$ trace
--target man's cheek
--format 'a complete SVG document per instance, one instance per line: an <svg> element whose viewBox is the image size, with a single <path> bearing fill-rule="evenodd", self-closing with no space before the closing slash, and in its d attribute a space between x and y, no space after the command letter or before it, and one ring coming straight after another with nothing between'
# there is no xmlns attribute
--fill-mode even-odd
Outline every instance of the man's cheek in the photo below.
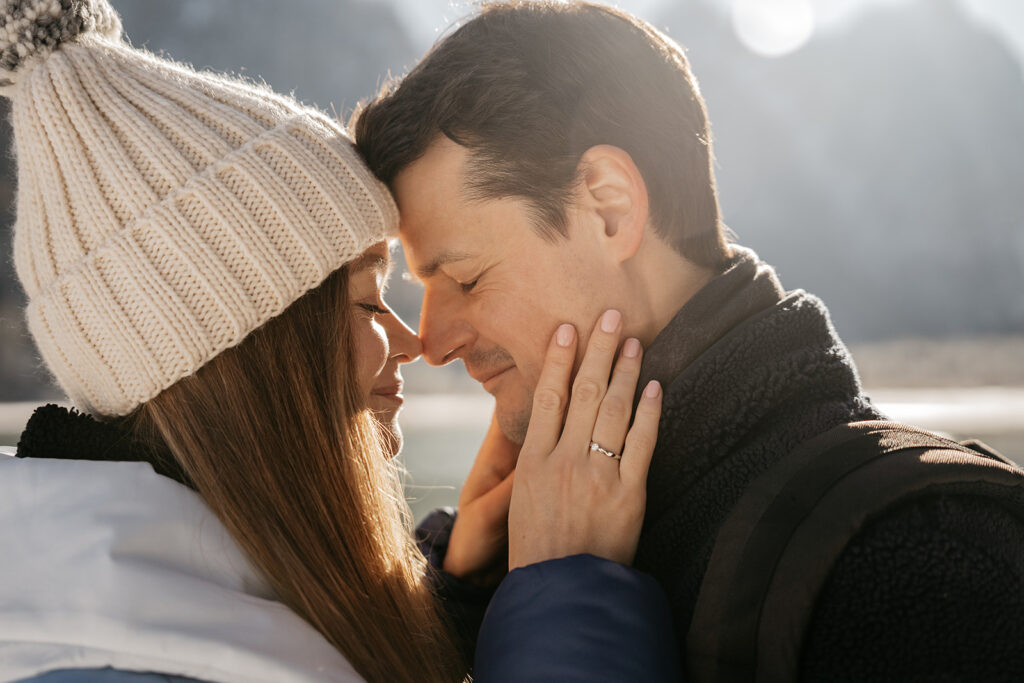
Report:
<svg viewBox="0 0 1024 683"><path fill-rule="evenodd" d="M534 358L529 365L520 369L520 374L522 379L522 383L528 392L532 393L538 383L542 369L544 360L543 352L539 357Z"/></svg>

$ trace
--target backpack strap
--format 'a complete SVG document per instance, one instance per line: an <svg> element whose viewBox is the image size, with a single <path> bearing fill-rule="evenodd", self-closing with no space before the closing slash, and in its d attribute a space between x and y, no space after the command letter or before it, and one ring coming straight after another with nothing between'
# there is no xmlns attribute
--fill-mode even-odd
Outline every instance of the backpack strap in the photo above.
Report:
<svg viewBox="0 0 1024 683"><path fill-rule="evenodd" d="M914 495L937 492L943 487L991 483L1013 489L1015 501L1024 500L1024 472L1000 456L971 449L937 435L887 421L870 421L844 424L807 441L785 456L749 486L720 529L701 588L687 638L687 663L694 681L792 681L798 679L801 645L817 596L843 550L865 523L895 503ZM1024 514L1024 504L1018 503L1018 511Z"/></svg>

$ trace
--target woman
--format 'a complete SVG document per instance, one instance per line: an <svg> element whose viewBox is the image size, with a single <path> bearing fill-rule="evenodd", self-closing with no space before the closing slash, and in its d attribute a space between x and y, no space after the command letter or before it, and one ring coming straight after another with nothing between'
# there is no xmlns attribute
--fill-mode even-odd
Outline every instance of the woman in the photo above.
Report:
<svg viewBox="0 0 1024 683"><path fill-rule="evenodd" d="M322 115L251 84L199 73L121 43L119 18L104 0L27 0L6 3L0 40L0 69L12 107L19 180L14 262L28 297L28 323L48 367L84 415L51 406L33 415L14 458L1 461L0 672L5 679L130 680L129 670L212 680L460 680L466 671L431 590L426 562L411 540L394 455L399 446L400 365L419 355L418 339L389 312L381 296L390 260L384 242L398 222L393 202L356 156L343 131ZM551 523L522 504L513 516L511 566L542 570L557 558L596 549L628 562L642 515L642 481L651 450L625 451L621 481L617 462L581 460L587 444L558 438L562 416L541 420L524 449L524 476L512 498L554 500L559 491L578 492L578 505L552 507L564 533L535 533ZM552 342L551 389L565 395L576 340ZM606 380L618 342L617 333L596 340L583 365ZM632 395L639 359L622 362L609 391ZM638 428L653 436L660 394L643 400ZM498 590L499 620L516 618L514 581ZM597 417L578 405L568 420L592 426ZM584 477L553 477L567 458ZM668 630L662 613L644 621L654 632ZM487 646L492 663L508 653L500 643ZM619 658L662 656L639 646ZM599 504L606 494L624 501L616 511ZM630 574L648 599L657 588ZM592 567L598 558L565 558Z"/></svg>

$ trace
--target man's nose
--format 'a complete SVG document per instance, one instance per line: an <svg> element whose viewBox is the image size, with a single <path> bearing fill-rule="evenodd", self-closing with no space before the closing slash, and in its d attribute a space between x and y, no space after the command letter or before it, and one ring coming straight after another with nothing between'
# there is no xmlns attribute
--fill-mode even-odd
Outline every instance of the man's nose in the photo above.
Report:
<svg viewBox="0 0 1024 683"><path fill-rule="evenodd" d="M428 291L424 293L420 319L419 331L424 358L431 365L439 366L461 357L472 342L475 334L473 329L459 313L457 304L441 294Z"/></svg>

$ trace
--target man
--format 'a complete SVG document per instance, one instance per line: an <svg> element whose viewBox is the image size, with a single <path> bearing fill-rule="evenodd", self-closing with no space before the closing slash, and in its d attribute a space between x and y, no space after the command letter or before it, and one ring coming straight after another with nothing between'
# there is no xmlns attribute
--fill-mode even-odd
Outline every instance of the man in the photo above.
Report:
<svg viewBox="0 0 1024 683"><path fill-rule="evenodd" d="M751 484L804 442L846 423L883 418L863 394L850 356L835 334L822 301L802 291L785 292L773 270L748 249L729 244L717 203L709 126L696 81L680 48L644 22L606 7L574 3L491 5L442 41L398 84L357 113L354 133L371 167L394 191L400 208L402 239L410 266L425 287L420 332L427 362L440 365L458 358L495 399L497 424L510 442L522 441L545 346L557 324L568 321L585 333L604 308L620 310L624 334L638 338L647 350L640 385L657 378L666 389L661 431L649 478L647 516L635 564L658 578L669 593L682 652L719 532ZM984 497L943 492L894 507L870 522L846 545L816 599L799 650L799 675L809 680L992 680L1024 677L1024 524L1010 509ZM491 520L511 482L485 449L468 481L463 503L475 504L491 495ZM462 575L481 566L477 557L462 564ZM484 529L477 516L455 525ZM598 443L605 450L621 453L623 443ZM490 552L492 536L479 541Z"/></svg>

